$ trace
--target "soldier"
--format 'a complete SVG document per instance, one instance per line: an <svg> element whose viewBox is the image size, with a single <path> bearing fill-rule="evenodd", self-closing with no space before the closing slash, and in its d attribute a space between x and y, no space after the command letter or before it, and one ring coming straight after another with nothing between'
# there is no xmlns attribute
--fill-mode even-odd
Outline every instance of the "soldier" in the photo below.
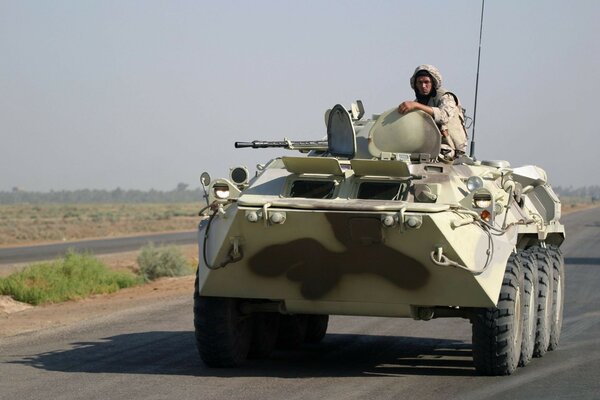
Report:
<svg viewBox="0 0 600 400"><path fill-rule="evenodd" d="M410 80L410 84L416 95L416 101L405 101L400 104L398 110L401 114L405 114L416 109L421 110L431 115L438 126L442 134L442 142L450 146L455 152L455 156L457 157L465 153L467 142L467 133L464 124L464 117L463 110L457 97L452 93L442 87L442 77L438 69L431 65L420 65L415 70Z"/></svg>

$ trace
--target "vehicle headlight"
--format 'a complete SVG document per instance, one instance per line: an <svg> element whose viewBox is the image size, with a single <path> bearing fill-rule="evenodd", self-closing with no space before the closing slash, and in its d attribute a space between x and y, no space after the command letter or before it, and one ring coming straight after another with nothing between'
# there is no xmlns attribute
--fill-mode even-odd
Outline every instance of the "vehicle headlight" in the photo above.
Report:
<svg viewBox="0 0 600 400"><path fill-rule="evenodd" d="M473 206L477 208L485 209L489 208L492 204L492 197L490 193L482 192L484 193L475 193L473 196Z"/></svg>
<svg viewBox="0 0 600 400"><path fill-rule="evenodd" d="M241 167L236 167L231 169L230 172L230 179L237 185L243 185L247 183L249 178L249 173L247 168L243 166L239 166Z"/></svg>
<svg viewBox="0 0 600 400"><path fill-rule="evenodd" d="M467 187L470 192L472 192L483 187L484 183L482 178L478 176L472 176L468 178L467 183Z"/></svg>
<svg viewBox="0 0 600 400"><path fill-rule="evenodd" d="M217 185L213 186L213 192L216 198L223 200L229 198L230 194L230 191L229 186L225 185Z"/></svg>

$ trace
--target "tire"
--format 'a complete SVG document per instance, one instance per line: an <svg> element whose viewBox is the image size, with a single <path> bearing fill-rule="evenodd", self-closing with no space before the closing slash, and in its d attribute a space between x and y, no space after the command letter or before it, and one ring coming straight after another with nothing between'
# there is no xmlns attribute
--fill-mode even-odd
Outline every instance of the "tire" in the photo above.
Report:
<svg viewBox="0 0 600 400"><path fill-rule="evenodd" d="M305 343L320 343L326 334L329 319L329 315L308 315L307 328L305 339Z"/></svg>
<svg viewBox="0 0 600 400"><path fill-rule="evenodd" d="M276 348L283 349L296 349L302 346L305 340L308 324L308 315L302 314L296 315L281 315L280 320L279 332L277 342Z"/></svg>
<svg viewBox="0 0 600 400"><path fill-rule="evenodd" d="M535 257L530 251L521 251L520 256L522 266L523 276L523 333L519 366L525 366L530 362L533 356L537 329L537 304L538 282L538 265Z"/></svg>
<svg viewBox="0 0 600 400"><path fill-rule="evenodd" d="M521 351L523 320L522 288L523 284L521 268L519 257L514 254L509 257L507 263L498 303L496 307L477 310L472 320L473 344L473 357L476 370L480 375L508 375L515 371L518 365Z"/></svg>
<svg viewBox="0 0 600 400"><path fill-rule="evenodd" d="M274 350L277 343L280 321L280 314L274 313L261 312L253 314L253 326L252 339L248 357L255 359L261 359L268 358Z"/></svg>
<svg viewBox="0 0 600 400"><path fill-rule="evenodd" d="M249 352L252 335L252 316L242 314L239 308L239 300L234 298L206 297L198 295L198 285L196 281L196 289L194 295L194 320L196 343L201 358L208 367L234 367L240 365L246 359Z"/></svg>
<svg viewBox="0 0 600 400"><path fill-rule="evenodd" d="M564 259L562 253L558 247L554 246L548 246L548 253L553 266L552 293L552 312L549 343L548 350L555 350L558 346L562 327L564 303L564 288L565 282Z"/></svg>
<svg viewBox="0 0 600 400"><path fill-rule="evenodd" d="M538 246L533 246L530 250L536 260L538 267L538 285L537 308L537 318L536 337L534 345L534 357L542 357L547 351L549 347L550 338L552 303L552 266L546 250Z"/></svg>

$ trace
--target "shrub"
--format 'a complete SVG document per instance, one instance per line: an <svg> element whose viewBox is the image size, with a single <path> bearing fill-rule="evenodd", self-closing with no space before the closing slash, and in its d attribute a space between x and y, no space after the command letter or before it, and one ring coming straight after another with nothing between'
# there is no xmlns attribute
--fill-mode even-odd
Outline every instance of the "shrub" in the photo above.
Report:
<svg viewBox="0 0 600 400"><path fill-rule="evenodd" d="M179 249L173 246L156 247L151 243L143 247L137 258L137 261L140 268L140 273L145 281L149 281L154 280L160 277L171 277L189 275L192 271L186 259Z"/></svg>
<svg viewBox="0 0 600 400"><path fill-rule="evenodd" d="M100 261L91 255L69 252L61 259L51 262L46 262L33 264L16 273L12 274L5 278L0 278L0 294L12 296L15 300L35 305L47 303L53 303L82 298L95 294L111 293L123 288L132 286L142 283L141 278L129 273L111 271Z"/></svg>

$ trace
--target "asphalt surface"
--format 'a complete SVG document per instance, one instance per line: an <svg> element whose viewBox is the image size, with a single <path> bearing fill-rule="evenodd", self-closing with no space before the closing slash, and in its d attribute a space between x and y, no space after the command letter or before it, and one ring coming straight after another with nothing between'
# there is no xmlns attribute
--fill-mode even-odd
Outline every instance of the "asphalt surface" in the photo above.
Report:
<svg viewBox="0 0 600 400"><path fill-rule="evenodd" d="M108 239L89 240L31 246L24 246L5 248L0 248L0 264L21 263L52 259L63 256L66 252L72 249L81 252L90 252L96 254L106 254L137 250L149 243L153 243L156 245L178 245L193 244L197 242L197 231L190 231L188 232L165 233L137 236L112 238Z"/></svg>
<svg viewBox="0 0 600 400"><path fill-rule="evenodd" d="M564 320L560 347L508 377L481 377L476 375L472 363L470 324L466 320L452 319L423 322L402 319L378 318L332 317L328 333L321 344L305 346L301 351L279 351L269 360L250 361L238 369L210 369L204 366L197 355L194 343L191 295L165 303L148 305L66 328L49 330L0 340L0 399L7 399L204 399L455 399L596 399L600 397L600 208L569 214L563 220L567 227L568 238L563 248L567 260Z"/></svg>

